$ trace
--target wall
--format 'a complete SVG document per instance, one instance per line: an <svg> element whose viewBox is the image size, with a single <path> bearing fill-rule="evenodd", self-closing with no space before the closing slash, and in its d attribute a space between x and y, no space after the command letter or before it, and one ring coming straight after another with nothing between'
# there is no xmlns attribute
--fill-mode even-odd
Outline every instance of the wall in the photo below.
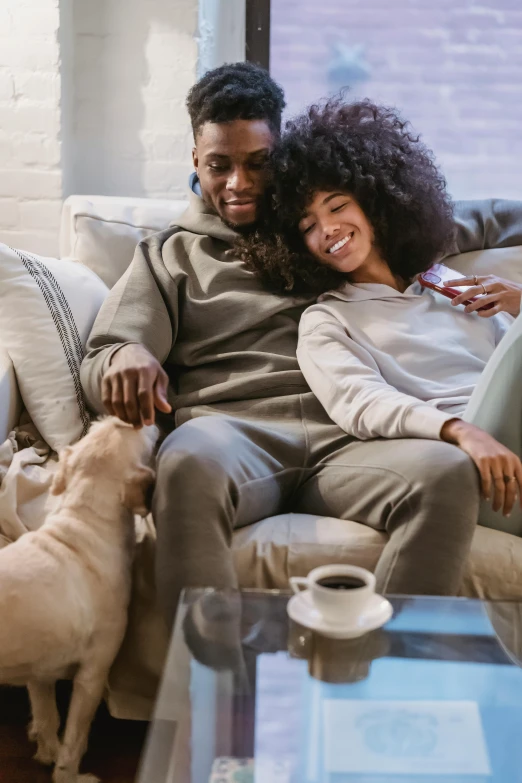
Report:
<svg viewBox="0 0 522 783"><path fill-rule="evenodd" d="M71 64L74 72L72 104L73 118L72 136L67 165L75 174L68 183L68 192L134 196L173 197L183 193L190 168L191 134L184 104L185 94L196 78L198 8L195 0L72 0L73 4L73 60Z"/></svg>
<svg viewBox="0 0 522 783"><path fill-rule="evenodd" d="M365 96L398 107L435 152L449 183L450 190L455 198L522 197L522 6L519 0L418 0L338 0L272 0L271 71L286 90L290 113L294 113L310 102L345 85L350 85L354 96Z"/></svg>
<svg viewBox="0 0 522 783"><path fill-rule="evenodd" d="M60 23L59 12L59 0L1 0L0 5L0 241L45 255L55 253L62 192L60 86L59 64L60 54L58 35Z"/></svg>
<svg viewBox="0 0 522 783"><path fill-rule="evenodd" d="M191 156L192 139L184 99L198 72L198 0L0 0L0 241L42 254L55 254L58 250L58 232L62 199L71 193L163 197L176 197L185 191ZM206 4L219 5L218 0L206 0Z"/></svg>

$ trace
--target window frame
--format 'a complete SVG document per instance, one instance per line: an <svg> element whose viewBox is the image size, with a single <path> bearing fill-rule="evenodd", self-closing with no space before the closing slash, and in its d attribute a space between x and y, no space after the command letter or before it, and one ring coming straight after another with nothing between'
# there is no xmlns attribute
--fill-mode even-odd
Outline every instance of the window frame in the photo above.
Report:
<svg viewBox="0 0 522 783"><path fill-rule="evenodd" d="M270 71L270 28L271 0L246 0L245 37L245 56L247 61L253 62Z"/></svg>

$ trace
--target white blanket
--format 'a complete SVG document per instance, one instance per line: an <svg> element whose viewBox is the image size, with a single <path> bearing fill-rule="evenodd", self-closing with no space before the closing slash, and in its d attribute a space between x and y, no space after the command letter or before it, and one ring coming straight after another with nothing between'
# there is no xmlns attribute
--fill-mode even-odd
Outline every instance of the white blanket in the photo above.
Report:
<svg viewBox="0 0 522 783"><path fill-rule="evenodd" d="M154 561L155 531L150 515L146 520L136 517L137 544L133 578L133 589L127 633L110 675L106 696L111 715L120 718L150 720L153 703L167 648L167 631L156 604L154 584ZM34 426L24 414L20 424L0 447L0 547L7 546L28 531L37 529L45 520L46 504L52 503L49 489L57 457L43 440Z"/></svg>

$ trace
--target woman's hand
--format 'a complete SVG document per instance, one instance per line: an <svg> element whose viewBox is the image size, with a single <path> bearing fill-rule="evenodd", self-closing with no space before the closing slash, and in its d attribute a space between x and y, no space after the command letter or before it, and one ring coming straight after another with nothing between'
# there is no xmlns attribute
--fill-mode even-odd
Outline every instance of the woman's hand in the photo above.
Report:
<svg viewBox="0 0 522 783"><path fill-rule="evenodd" d="M442 440L456 444L471 457L480 472L482 495L488 501L492 498L494 511L501 509L504 516L509 517L514 506L518 494L522 507L522 464L520 458L480 428L459 419L452 419L444 424L441 431Z"/></svg>
<svg viewBox="0 0 522 783"><path fill-rule="evenodd" d="M506 312L515 317L519 315L521 307L522 285L491 275L484 276L472 276L443 282L445 287L453 287L472 286L468 290L454 298L451 303L454 307L464 303L473 297L480 297L476 302L472 302L465 306L465 312L471 313L477 311L479 316L483 318L489 318L500 312ZM481 308L488 304L494 305L486 310L481 310Z"/></svg>

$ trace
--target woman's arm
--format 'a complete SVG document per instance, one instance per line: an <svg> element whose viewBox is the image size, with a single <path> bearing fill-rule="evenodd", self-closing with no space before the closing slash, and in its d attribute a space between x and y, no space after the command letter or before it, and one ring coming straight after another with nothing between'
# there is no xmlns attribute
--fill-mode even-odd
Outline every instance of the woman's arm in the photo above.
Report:
<svg viewBox="0 0 522 783"><path fill-rule="evenodd" d="M522 507L522 464L519 456L512 452L488 433L474 425L459 419L453 419L444 424L441 431L441 439L447 442L455 444L469 455L475 464L480 475L482 496L487 501L492 500L492 506L494 511L502 510L504 516L509 517L515 504L518 495Z"/></svg>
<svg viewBox="0 0 522 783"><path fill-rule="evenodd" d="M522 245L522 201L498 199L472 200L459 201L455 203L454 217L457 230L454 247L448 255L484 249Z"/></svg>
<svg viewBox="0 0 522 783"><path fill-rule="evenodd" d="M416 398L400 392L385 381L371 355L351 339L341 324L322 309L311 308L302 317L297 355L301 369L310 387L332 419L345 431L361 440L376 438L417 438L439 439L442 426L451 416Z"/></svg>

